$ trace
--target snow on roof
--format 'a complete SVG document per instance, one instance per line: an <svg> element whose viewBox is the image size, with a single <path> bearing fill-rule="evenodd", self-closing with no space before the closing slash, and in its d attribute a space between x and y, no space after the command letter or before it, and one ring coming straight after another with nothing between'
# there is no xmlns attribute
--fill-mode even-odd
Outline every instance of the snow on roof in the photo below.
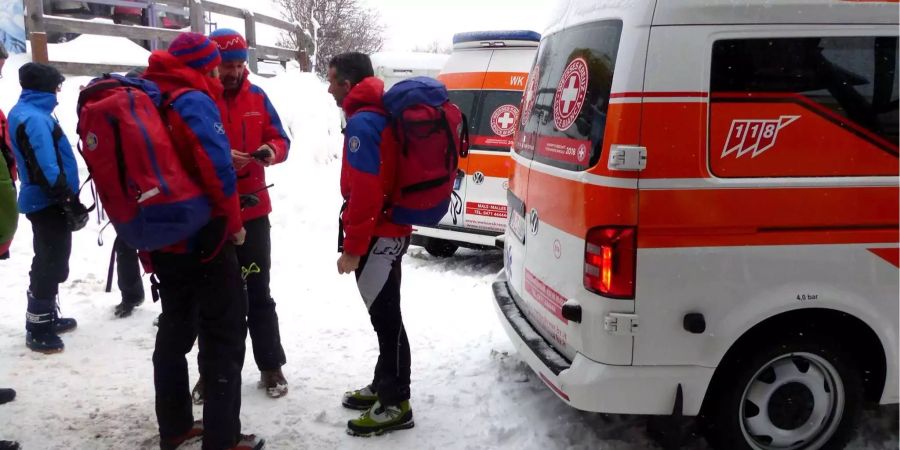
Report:
<svg viewBox="0 0 900 450"><path fill-rule="evenodd" d="M418 52L377 52L370 56L374 67L377 71L378 67L398 68L416 70L441 70L446 62L450 55Z"/></svg>
<svg viewBox="0 0 900 450"><path fill-rule="evenodd" d="M83 34L65 43L48 45L49 57L51 61L90 63L146 66L150 53L141 46L126 38Z"/></svg>

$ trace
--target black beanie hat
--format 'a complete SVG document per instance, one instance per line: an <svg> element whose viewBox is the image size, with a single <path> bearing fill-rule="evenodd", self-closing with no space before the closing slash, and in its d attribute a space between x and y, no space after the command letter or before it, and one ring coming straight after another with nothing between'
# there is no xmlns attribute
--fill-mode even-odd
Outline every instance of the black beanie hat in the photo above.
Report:
<svg viewBox="0 0 900 450"><path fill-rule="evenodd" d="M37 63L28 63L20 67L19 72L19 80L22 88L32 90L52 93L56 93L57 89L63 82L66 78L55 68L48 65Z"/></svg>

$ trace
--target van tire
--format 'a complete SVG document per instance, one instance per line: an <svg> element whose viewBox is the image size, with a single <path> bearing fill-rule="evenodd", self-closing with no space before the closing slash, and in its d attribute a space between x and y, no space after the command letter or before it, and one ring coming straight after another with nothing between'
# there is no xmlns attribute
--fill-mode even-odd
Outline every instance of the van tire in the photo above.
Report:
<svg viewBox="0 0 900 450"><path fill-rule="evenodd" d="M842 449L848 444L856 428L862 409L864 388L858 362L837 341L821 335L796 333L753 348L745 347L737 350L729 361L725 361L707 395L700 419L708 443L716 449ZM805 445L798 446L766 444L766 439L751 431L779 428L794 431L800 438L803 423L825 423L808 437ZM751 399L754 395L768 398L765 416L760 416L760 410ZM803 381L815 386L820 379L825 387L815 394ZM780 414L768 414L770 408L783 407ZM778 382L791 377L798 377L800 381ZM813 418L817 415L823 416L821 420ZM764 417L755 421L752 417Z"/></svg>
<svg viewBox="0 0 900 450"><path fill-rule="evenodd" d="M425 243L424 247L427 252L433 256L440 258L448 258L454 255L458 249L458 245L452 243L448 241L431 238Z"/></svg>

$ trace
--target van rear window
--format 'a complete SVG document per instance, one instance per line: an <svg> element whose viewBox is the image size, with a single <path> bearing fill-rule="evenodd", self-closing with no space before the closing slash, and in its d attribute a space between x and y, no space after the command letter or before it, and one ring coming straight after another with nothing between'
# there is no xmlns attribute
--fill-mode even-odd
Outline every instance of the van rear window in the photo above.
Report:
<svg viewBox="0 0 900 450"><path fill-rule="evenodd" d="M513 143L513 136L519 116L519 111L522 95L521 91L483 91L480 103L480 111L474 127L474 134L471 138L471 142L474 148L481 149L503 151L508 151Z"/></svg>
<svg viewBox="0 0 900 450"><path fill-rule="evenodd" d="M546 38L542 43L522 101L522 116L516 137L515 149L522 155L547 164L574 171L586 170L600 160L610 94L622 27L622 21L612 20L592 23L567 29Z"/></svg>
<svg viewBox="0 0 900 450"><path fill-rule="evenodd" d="M721 177L895 176L898 172L898 59L898 37L851 36L847 37L821 37L719 40L713 44L711 77L710 150L710 166L714 174Z"/></svg>

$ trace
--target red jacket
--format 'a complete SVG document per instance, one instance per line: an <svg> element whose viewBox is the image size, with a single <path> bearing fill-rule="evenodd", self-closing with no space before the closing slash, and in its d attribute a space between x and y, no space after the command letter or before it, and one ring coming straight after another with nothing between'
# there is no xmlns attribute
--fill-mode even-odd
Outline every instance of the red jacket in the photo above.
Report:
<svg viewBox="0 0 900 450"><path fill-rule="evenodd" d="M390 202L393 190L396 161L399 154L399 145L392 127L388 126L387 114L382 101L384 86L382 81L372 76L363 80L353 88L343 102L342 106L347 118L341 176L341 191L347 205L342 216L344 232L344 252L361 257L367 253L372 237L402 237L410 235L413 229L409 226L391 223L386 210Z"/></svg>
<svg viewBox="0 0 900 450"><path fill-rule="evenodd" d="M226 227L222 240L239 231L242 225L235 173L232 163L229 144L216 100L221 97L223 89L218 79L205 76L199 72L187 66L166 51L156 51L151 54L144 77L156 83L165 97L178 90L191 89L177 97L170 107L164 110L165 118L169 125L176 150L182 163L193 178L197 181L211 203L213 217L225 217ZM185 245L181 244L162 251L183 251Z"/></svg>
<svg viewBox="0 0 900 450"><path fill-rule="evenodd" d="M219 105L232 149L249 154L257 150L263 145L268 145L275 153L274 164L284 162L288 157L290 141L282 126L280 118L263 90L251 83L246 76L250 73L246 71L240 88L233 92L226 91ZM266 187L265 171L262 165L252 162L237 172L239 194L255 194L261 200L258 205L242 210L242 220L246 222L266 215L272 212L269 190L262 190Z"/></svg>
<svg viewBox="0 0 900 450"><path fill-rule="evenodd" d="M8 122L4 112L0 109L0 153L0 157L3 157L6 161L12 180L17 182L17 175L18 175L15 157L13 153L8 127ZM4 252L0 252L1 255Z"/></svg>

